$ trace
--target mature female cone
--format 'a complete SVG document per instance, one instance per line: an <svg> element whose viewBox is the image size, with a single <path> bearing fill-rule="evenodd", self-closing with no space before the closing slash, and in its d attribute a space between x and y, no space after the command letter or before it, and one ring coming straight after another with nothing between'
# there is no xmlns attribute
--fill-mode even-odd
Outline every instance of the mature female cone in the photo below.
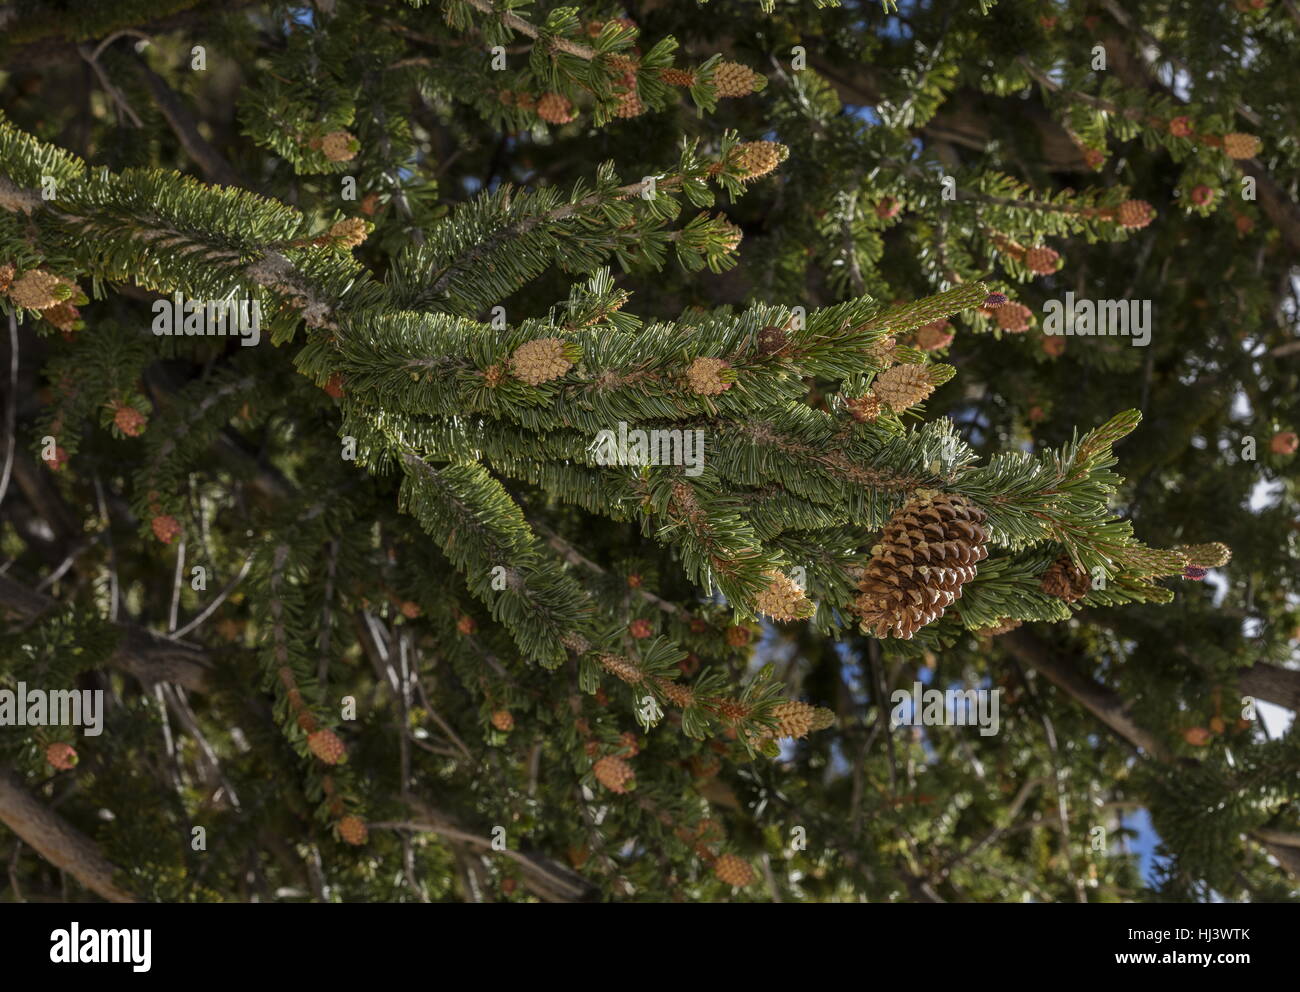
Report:
<svg viewBox="0 0 1300 992"><path fill-rule="evenodd" d="M1088 572L1075 566L1068 555L1063 555L1055 561L1043 575L1040 584L1043 592L1069 602L1074 602L1086 596L1091 590L1091 578Z"/></svg>
<svg viewBox="0 0 1300 992"><path fill-rule="evenodd" d="M737 887L743 887L749 884L753 878L753 870L749 863L735 855L727 853L718 857L714 865L714 874L722 882Z"/></svg>
<svg viewBox="0 0 1300 992"><path fill-rule="evenodd" d="M880 374L875 383L873 392L884 405L894 411L901 411L920 403L930 396L935 389L927 366L909 364L895 366Z"/></svg>
<svg viewBox="0 0 1300 992"><path fill-rule="evenodd" d="M917 629L939 618L947 607L960 597L962 586L975 576L977 563L987 557L986 513L964 497L921 489L891 517L860 582L855 609L861 618L862 630L881 638L893 636L909 640Z"/></svg>

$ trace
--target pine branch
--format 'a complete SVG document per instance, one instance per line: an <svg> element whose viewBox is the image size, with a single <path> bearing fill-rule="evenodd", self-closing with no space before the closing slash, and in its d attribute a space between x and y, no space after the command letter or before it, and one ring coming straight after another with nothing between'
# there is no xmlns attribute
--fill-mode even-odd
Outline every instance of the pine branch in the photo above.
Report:
<svg viewBox="0 0 1300 992"><path fill-rule="evenodd" d="M171 682L193 691L203 691L209 687L213 667L205 652L201 649L130 624L119 623L111 625L120 635L118 646L110 657L109 664L148 685L163 682ZM32 621L60 607L56 600L35 592L6 576L0 574L0 605L23 621Z"/></svg>

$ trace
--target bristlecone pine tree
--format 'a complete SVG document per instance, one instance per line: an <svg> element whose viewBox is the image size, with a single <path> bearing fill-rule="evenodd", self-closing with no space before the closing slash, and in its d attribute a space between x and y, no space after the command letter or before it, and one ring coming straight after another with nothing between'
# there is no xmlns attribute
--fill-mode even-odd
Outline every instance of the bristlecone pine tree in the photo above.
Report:
<svg viewBox="0 0 1300 992"><path fill-rule="evenodd" d="M1055 2L894 4L507 4L498 0L306 0L299 4L33 0L0 6L0 563L0 690L94 688L106 694L102 735L63 726L0 725L0 899L456 901L487 891L513 901L1168 901L1294 898L1300 867L1300 735L1280 718L1300 700L1300 522L1294 442L1300 421L1296 23L1293 4ZM918 683L1002 695L998 733L945 725L894 727L891 694ZM1144 808L1162 847L1158 870L1127 853L1131 812ZM209 836L200 863L187 841L196 822ZM489 843L496 824L511 824L507 853Z"/></svg>

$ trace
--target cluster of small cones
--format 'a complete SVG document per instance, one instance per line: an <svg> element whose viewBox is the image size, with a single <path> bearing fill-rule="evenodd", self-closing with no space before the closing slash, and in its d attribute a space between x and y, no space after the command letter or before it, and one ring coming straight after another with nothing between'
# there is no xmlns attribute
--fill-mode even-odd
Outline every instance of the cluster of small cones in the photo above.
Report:
<svg viewBox="0 0 1300 992"><path fill-rule="evenodd" d="M1063 264L1059 253L1049 247L1042 245L1027 247L1023 246L1011 239L996 235L993 240L998 249L1004 254L1019 261L1035 275L1046 275L1056 272Z"/></svg>
<svg viewBox="0 0 1300 992"><path fill-rule="evenodd" d="M5 294L14 305L41 312L41 317L64 333L65 337L84 326L80 318L79 306L89 301L73 280L39 268L19 273L15 265L0 262L0 294Z"/></svg>
<svg viewBox="0 0 1300 992"><path fill-rule="evenodd" d="M1166 122L1156 117L1149 118L1148 122L1154 126L1165 128L1172 136L1190 140L1207 147L1219 148L1231 158L1241 160L1255 157L1262 148L1262 141L1255 135L1239 132L1231 132L1221 135L1209 133L1197 133L1194 122L1187 115L1178 115Z"/></svg>
<svg viewBox="0 0 1300 992"><path fill-rule="evenodd" d="M873 421L886 411L898 413L924 402L935 390L935 366L912 364L892 366L878 375L870 392L862 396L846 400L846 407L853 418L863 422Z"/></svg>

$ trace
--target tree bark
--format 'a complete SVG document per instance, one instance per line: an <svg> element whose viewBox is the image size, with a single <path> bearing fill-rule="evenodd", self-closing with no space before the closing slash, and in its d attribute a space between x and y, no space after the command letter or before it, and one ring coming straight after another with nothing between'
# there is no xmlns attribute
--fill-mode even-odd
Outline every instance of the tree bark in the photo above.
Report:
<svg viewBox="0 0 1300 992"><path fill-rule="evenodd" d="M27 792L21 780L8 768L0 767L0 820L47 861L70 874L89 889L111 902L132 903L137 901L136 897L112 881L116 868L101 854L97 845Z"/></svg>
<svg viewBox="0 0 1300 992"><path fill-rule="evenodd" d="M1173 757L1157 736L1136 723L1131 717L1129 704L1118 694L1101 684L1077 672L1066 659L1053 652L1050 646L1030 631L1020 628L1000 636L997 641L1019 660L1035 669L1087 709L1129 744L1160 761L1170 761Z"/></svg>

